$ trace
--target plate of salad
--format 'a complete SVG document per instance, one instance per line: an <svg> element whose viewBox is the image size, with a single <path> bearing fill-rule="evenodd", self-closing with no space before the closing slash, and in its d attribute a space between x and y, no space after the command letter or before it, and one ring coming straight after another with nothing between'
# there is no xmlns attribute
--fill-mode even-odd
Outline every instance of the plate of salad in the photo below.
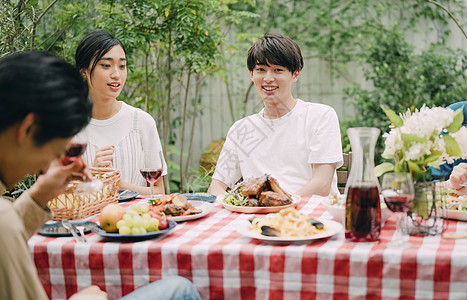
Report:
<svg viewBox="0 0 467 300"><path fill-rule="evenodd" d="M454 192L452 192L447 195L446 196L446 218L467 221L467 196L464 196L466 195L461 196Z"/></svg>

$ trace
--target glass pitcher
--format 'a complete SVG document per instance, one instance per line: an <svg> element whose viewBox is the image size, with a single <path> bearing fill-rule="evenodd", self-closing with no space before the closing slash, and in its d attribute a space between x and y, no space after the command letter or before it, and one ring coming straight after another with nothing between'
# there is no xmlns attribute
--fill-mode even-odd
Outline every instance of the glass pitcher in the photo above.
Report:
<svg viewBox="0 0 467 300"><path fill-rule="evenodd" d="M377 242L379 239L381 228L380 187L376 176L374 172L374 155L376 142L379 136L380 130L376 128L364 127L348 128L347 133L350 140L352 152L352 163L348 179L345 190L346 198L345 231L345 237L347 241L356 242Z"/></svg>

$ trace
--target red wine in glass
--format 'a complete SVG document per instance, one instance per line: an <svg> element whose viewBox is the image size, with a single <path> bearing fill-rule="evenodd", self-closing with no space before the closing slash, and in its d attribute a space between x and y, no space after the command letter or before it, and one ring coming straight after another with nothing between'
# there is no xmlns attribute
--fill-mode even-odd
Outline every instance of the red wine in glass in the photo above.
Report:
<svg viewBox="0 0 467 300"><path fill-rule="evenodd" d="M346 206L345 233L346 240L353 242L375 242L379 240L381 229L381 213L379 191L378 187L375 185L371 186L363 185L350 186L347 193Z"/></svg>
<svg viewBox="0 0 467 300"><path fill-rule="evenodd" d="M76 142L72 142L65 151L63 159L63 163L66 164L82 159L82 155L83 155L87 147L87 143ZM82 182L75 187L74 193L77 195L84 195L101 190L103 186L103 182L98 179L87 178L88 181Z"/></svg>
<svg viewBox="0 0 467 300"><path fill-rule="evenodd" d="M389 209L393 212L404 212L408 211L412 203L414 197L409 195L395 195L393 196L385 196L384 198L385 202Z"/></svg>
<svg viewBox="0 0 467 300"><path fill-rule="evenodd" d="M405 241L406 234L403 229L405 228L404 221L406 212L409 210L414 198L414 190L413 181L410 173L401 173L387 173L383 175L382 186L382 194L388 208L396 214L396 230L394 234L394 237L391 242L387 243L387 247L394 247L403 248L412 246L411 242Z"/></svg>
<svg viewBox="0 0 467 300"><path fill-rule="evenodd" d="M157 168L144 168L146 169L141 169L140 172L145 179L150 185L151 193L151 199L155 199L154 190L154 183L161 177L162 173L162 169L161 168L155 169Z"/></svg>
<svg viewBox="0 0 467 300"><path fill-rule="evenodd" d="M79 157L85 152L87 145L86 143L71 143L70 145L65 152L65 157L70 161L76 160Z"/></svg>
<svg viewBox="0 0 467 300"><path fill-rule="evenodd" d="M142 175L146 180L149 183L154 183L159 179L162 174L162 170L160 169L141 169L140 171Z"/></svg>

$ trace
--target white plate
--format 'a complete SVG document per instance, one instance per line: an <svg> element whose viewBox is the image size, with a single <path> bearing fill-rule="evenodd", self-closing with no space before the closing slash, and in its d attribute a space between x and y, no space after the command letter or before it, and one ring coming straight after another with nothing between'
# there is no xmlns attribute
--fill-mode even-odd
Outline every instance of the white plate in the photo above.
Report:
<svg viewBox="0 0 467 300"><path fill-rule="evenodd" d="M203 217L210 213L214 207L215 206L211 203L204 201L196 201L192 200L187 202L192 205L194 207L202 211L201 213L191 215L181 216L174 216L176 217L171 216L167 216L169 221L170 220L177 222L180 222L198 219Z"/></svg>
<svg viewBox="0 0 467 300"><path fill-rule="evenodd" d="M134 191L128 190L119 190L118 194L119 194L118 202L125 202L131 200L132 200L138 196L140 194Z"/></svg>
<svg viewBox="0 0 467 300"><path fill-rule="evenodd" d="M321 233L315 235L300 237L274 237L258 234L250 230L253 228L250 222L245 221L242 225L237 227L237 232L242 235L247 237L269 242L281 243L282 244L300 243L307 242L332 236L338 233L342 230L343 226L339 223L335 221L327 220L318 220L321 222L327 227L327 230Z"/></svg>
<svg viewBox="0 0 467 300"><path fill-rule="evenodd" d="M446 218L451 219L466 221L467 221L467 211L455 210L446 210Z"/></svg>
<svg viewBox="0 0 467 300"><path fill-rule="evenodd" d="M216 200L216 196L211 194L205 193L186 193L181 195L187 198L187 200L198 201L204 201L212 203Z"/></svg>
<svg viewBox="0 0 467 300"><path fill-rule="evenodd" d="M222 202L223 206L227 209L235 212L248 213L254 214L259 213L272 213L277 212L285 208L290 207L294 207L298 205L301 199L299 195L292 195L292 203L287 205L279 206L268 206L260 207L240 206L236 206L228 204L223 199Z"/></svg>

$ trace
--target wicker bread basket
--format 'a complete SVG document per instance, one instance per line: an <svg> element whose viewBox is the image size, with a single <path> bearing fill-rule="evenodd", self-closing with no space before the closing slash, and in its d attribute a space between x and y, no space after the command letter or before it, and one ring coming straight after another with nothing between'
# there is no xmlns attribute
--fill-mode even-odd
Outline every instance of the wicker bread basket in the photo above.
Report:
<svg viewBox="0 0 467 300"><path fill-rule="evenodd" d="M54 211L54 220L61 220L64 218L71 220L81 219L100 212L103 207L111 203L118 203L118 194L120 179L120 173L118 170L111 168L105 168L89 167L92 174L95 179L100 179L103 183L103 188L99 191L77 196L74 192L80 181L71 181L64 193L58 196L49 202L49 208Z"/></svg>

